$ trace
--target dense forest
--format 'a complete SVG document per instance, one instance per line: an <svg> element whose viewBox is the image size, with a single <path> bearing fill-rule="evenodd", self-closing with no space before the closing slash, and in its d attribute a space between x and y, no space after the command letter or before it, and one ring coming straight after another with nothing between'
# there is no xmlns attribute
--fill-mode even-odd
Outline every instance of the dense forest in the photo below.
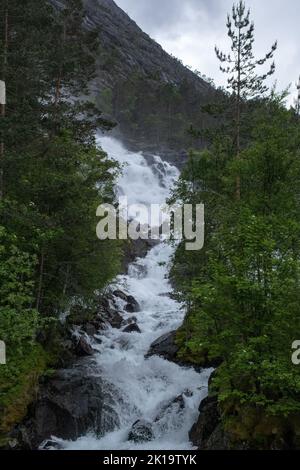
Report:
<svg viewBox="0 0 300 470"><path fill-rule="evenodd" d="M299 447L300 415L300 369L292 363L292 345L300 328L299 305L299 232L300 213L299 202L300 173L299 146L299 103L289 110L286 106L286 93L276 93L274 89L268 90L264 80L275 71L273 62L267 73L260 74L259 67L273 58L277 46L276 42L264 59L255 59L253 53L254 28L244 4L240 2L227 19L228 34L232 41L232 56L216 51L223 71L229 75L227 92L232 98L232 106L227 107L219 128L210 133L210 143L203 152L192 151L173 196L190 203L204 202L206 210L205 244L203 250L188 254L181 245L176 254L172 274L179 291L189 306L189 312L183 326L177 334L180 358L204 366L213 365L217 367L210 384L210 396L217 401L222 425L233 447L242 448L242 441L254 448Z"/></svg>
<svg viewBox="0 0 300 470"><path fill-rule="evenodd" d="M6 82L7 100L5 115L1 117L1 150L0 251L0 338L6 343L8 363L0 368L0 398L1 434L5 435L24 414L40 375L57 363L63 352L60 348L60 315L80 304L93 305L96 289L100 290L113 278L120 268L122 253L118 242L100 241L95 237L96 209L100 203L114 201L114 179L118 168L95 144L95 128L110 128L111 124L101 118L100 112L92 105L82 99L88 82L94 72L95 52L98 46L96 34L82 30L83 12L81 1L68 1L68 8L62 11L53 9L46 0L2 1L0 7L2 21L0 52L1 79Z"/></svg>

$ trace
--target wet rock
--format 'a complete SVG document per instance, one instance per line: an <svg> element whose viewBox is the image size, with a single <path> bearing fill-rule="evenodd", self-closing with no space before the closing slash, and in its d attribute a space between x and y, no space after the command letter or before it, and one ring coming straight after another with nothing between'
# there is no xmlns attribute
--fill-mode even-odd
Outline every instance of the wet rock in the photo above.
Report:
<svg viewBox="0 0 300 470"><path fill-rule="evenodd" d="M157 422L161 420L170 413L180 413L185 407L184 397L182 393L181 395L180 395L173 399L168 403L164 404L153 422Z"/></svg>
<svg viewBox="0 0 300 470"><path fill-rule="evenodd" d="M129 265L134 262L138 258L144 258L151 249L155 246L161 242L158 240L154 240L150 239L146 240L139 239L137 240L131 240L128 244L125 249L123 265L123 270L126 274L128 271ZM141 268L141 275L143 275L143 269L146 268Z"/></svg>
<svg viewBox="0 0 300 470"><path fill-rule="evenodd" d="M140 311L140 307L138 303L135 298L131 295L129 295L120 290L117 290L113 292L113 294L114 296L119 298L126 302L125 309L127 312L132 313L136 313Z"/></svg>
<svg viewBox="0 0 300 470"><path fill-rule="evenodd" d="M213 396L204 399L201 403L199 409L199 417L197 422L193 426L190 432L189 436L193 445L194 445L201 449L212 449L211 445L215 449L225 449L224 436L221 432L220 426L221 420L218 407L217 397Z"/></svg>
<svg viewBox="0 0 300 470"><path fill-rule="evenodd" d="M138 303L134 298L133 296L128 296L127 299L128 302L126 306L125 305L125 310L130 313L136 313L140 311L140 307Z"/></svg>
<svg viewBox="0 0 300 470"><path fill-rule="evenodd" d="M131 333L135 332L137 333L141 333L141 331L138 325L136 324L138 323L132 323L130 324L126 327L123 329L123 332L127 333Z"/></svg>
<svg viewBox="0 0 300 470"><path fill-rule="evenodd" d="M97 334L97 329L95 324L93 323L87 323L83 328L86 333L90 336L93 336Z"/></svg>
<svg viewBox="0 0 300 470"><path fill-rule="evenodd" d="M113 431L118 424L118 416L108 404L108 396L106 390L106 384L97 376L93 375L93 371L89 372L88 363L84 362L80 363L74 363L73 369L62 369L56 372L54 376L41 385L36 401L30 408L26 420L16 429L14 438L18 440L21 449L37 449L41 444L46 445L52 441L51 435L62 439L74 440L89 432L93 432L100 436L107 432Z"/></svg>
<svg viewBox="0 0 300 470"><path fill-rule="evenodd" d="M98 316L97 314L97 319L102 327L103 328L108 323L114 328L120 328L123 322L123 318L119 312L117 306L114 305L113 297L108 296L102 299L101 298L101 303L99 309Z"/></svg>
<svg viewBox="0 0 300 470"><path fill-rule="evenodd" d="M176 362L176 356L179 349L175 342L176 330L166 334L162 336L152 343L148 352L145 357L148 358L154 355L160 356L170 361Z"/></svg>
<svg viewBox="0 0 300 470"><path fill-rule="evenodd" d="M39 446L39 450L61 450L63 449L63 445L59 442L51 439L49 439L45 441Z"/></svg>
<svg viewBox="0 0 300 470"><path fill-rule="evenodd" d="M92 356L94 353L94 351L91 345L87 336L83 335L77 340L77 342L75 347L75 351L77 355L81 357L84 356Z"/></svg>
<svg viewBox="0 0 300 470"><path fill-rule="evenodd" d="M185 406L184 397L182 393L181 395L177 396L171 403L171 405L175 405L177 406L179 410L183 410Z"/></svg>
<svg viewBox="0 0 300 470"><path fill-rule="evenodd" d="M119 298L125 301L126 303L127 301L128 295L122 291L118 289L119 290L115 290L113 293L114 296Z"/></svg>
<svg viewBox="0 0 300 470"><path fill-rule="evenodd" d="M160 297L164 297L169 298L176 301L177 299L178 301L178 294L177 294L173 292L165 292L167 293L163 293L159 294Z"/></svg>
<svg viewBox="0 0 300 470"><path fill-rule="evenodd" d="M1 446L0 450L19 450L19 443L17 439L13 438L9 439L5 447L4 448Z"/></svg>
<svg viewBox="0 0 300 470"><path fill-rule="evenodd" d="M133 424L128 436L128 440L131 441L138 443L150 441L154 439L154 434L152 429L152 425L151 423L144 420L138 420Z"/></svg>
<svg viewBox="0 0 300 470"><path fill-rule="evenodd" d="M123 326L125 326L129 325L133 323L137 323L137 321L138 321L136 316L133 316L129 318L125 320L124 319Z"/></svg>

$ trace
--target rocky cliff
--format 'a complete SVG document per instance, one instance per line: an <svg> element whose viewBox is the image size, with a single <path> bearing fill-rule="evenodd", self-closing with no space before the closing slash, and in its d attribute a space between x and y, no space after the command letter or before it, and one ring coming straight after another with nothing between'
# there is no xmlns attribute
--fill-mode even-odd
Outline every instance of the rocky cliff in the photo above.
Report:
<svg viewBox="0 0 300 470"><path fill-rule="evenodd" d="M166 53L162 47L141 30L135 22L111 0L82 0L86 10L85 27L98 32L100 45L97 55L97 77L90 85L91 95L96 104L107 116L116 120L118 124L115 133L133 150L141 150L151 153L159 153L165 158L180 166L185 159L186 149L190 147L202 147L204 142L200 139L194 140L187 132L191 125L199 130L212 124L211 119L202 110L203 106L217 99L221 95L211 85L182 64L179 60ZM65 0L48 0L57 7L62 7Z"/></svg>
<svg viewBox="0 0 300 470"><path fill-rule="evenodd" d="M141 30L137 24L122 10L119 8L113 0L83 0L87 14L86 22L89 27L94 29L98 29L102 48L108 53L112 53L117 49L119 59L111 70L99 69L99 81L103 81L104 84L113 84L120 79L126 79L131 75L133 71L138 72L146 77L150 77L157 74L163 82L180 85L182 81L188 80L190 83L199 94L205 95L210 92L211 86L206 82L200 78L174 58L165 52L162 47Z"/></svg>

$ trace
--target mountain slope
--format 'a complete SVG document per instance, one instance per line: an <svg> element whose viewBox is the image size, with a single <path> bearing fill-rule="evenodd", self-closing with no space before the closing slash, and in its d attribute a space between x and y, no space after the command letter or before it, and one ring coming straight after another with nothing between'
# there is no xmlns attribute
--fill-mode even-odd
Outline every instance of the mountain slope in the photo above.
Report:
<svg viewBox="0 0 300 470"><path fill-rule="evenodd" d="M113 0L84 0L83 2L87 11L87 22L90 27L99 29L99 33L102 46L106 50L110 51L117 47L119 53L120 61L117 68L120 74L117 78L127 78L135 70L149 77L158 73L163 81L170 83L179 84L184 80L189 80L195 87L199 93L206 93L210 91L210 85L196 75L178 61L163 50L162 47L153 40L137 26L137 25L124 11L119 8ZM117 77L109 77L113 79Z"/></svg>
<svg viewBox="0 0 300 470"><path fill-rule="evenodd" d="M187 148L204 146L200 138L195 142L186 131L192 125L200 130L212 122L202 110L204 105L218 98L220 92L214 89L211 85L187 68L178 60L164 51L162 47L141 30L135 22L111 0L82 0L86 10L85 27L98 31L100 44L97 60L97 77L90 85L91 95L98 107L108 116L116 120L118 124L115 134L125 142L130 149L153 153L158 153L179 166L184 162ZM61 7L66 0L48 0L56 6Z"/></svg>

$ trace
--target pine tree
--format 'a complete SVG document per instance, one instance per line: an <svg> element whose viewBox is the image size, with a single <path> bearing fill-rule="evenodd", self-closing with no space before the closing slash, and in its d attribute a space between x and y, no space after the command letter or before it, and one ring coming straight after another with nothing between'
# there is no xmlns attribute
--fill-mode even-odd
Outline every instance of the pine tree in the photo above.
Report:
<svg viewBox="0 0 300 470"><path fill-rule="evenodd" d="M240 160L241 144L241 122L242 116L241 111L244 100L260 97L268 90L264 83L267 77L271 76L275 71L275 65L273 61L267 73L257 74L256 70L258 66L262 66L268 61L272 59L277 48L277 41L273 44L270 51L261 59L256 59L253 52L254 36L254 23L250 21L250 10L246 10L245 3L241 0L238 4L234 4L232 10L232 18L228 14L227 21L228 35L232 41L231 48L232 53L227 54L223 52L217 47L215 49L217 57L221 63L220 70L229 75L228 80L228 87L235 99L235 110L234 114L235 126L235 143L237 160ZM241 195L241 182L239 174L236 179L236 196L239 201Z"/></svg>

